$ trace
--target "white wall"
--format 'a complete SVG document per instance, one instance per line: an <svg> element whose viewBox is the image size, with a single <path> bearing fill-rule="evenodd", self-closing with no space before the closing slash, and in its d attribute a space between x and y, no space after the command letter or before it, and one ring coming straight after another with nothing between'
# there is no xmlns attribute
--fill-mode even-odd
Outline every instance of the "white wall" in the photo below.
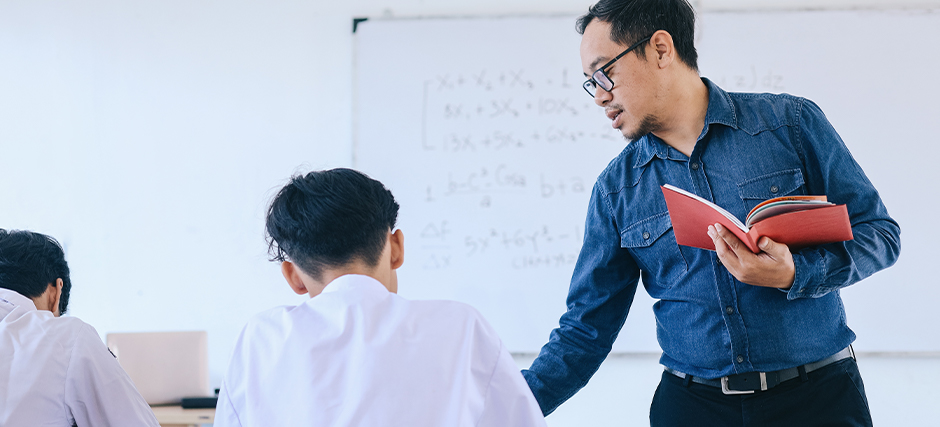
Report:
<svg viewBox="0 0 940 427"><path fill-rule="evenodd" d="M237 332L250 315L270 306L300 301L283 285L276 266L266 262L262 236L265 203L292 172L351 165L353 17L580 13L593 1L531 0L490 0L466 2L415 0L338 2L316 1L242 1L0 0L0 228L34 229L57 236L66 245L74 282L72 313L97 327L100 333L142 330L209 329L211 384L219 384ZM626 412L647 411L649 387L628 388L635 373L643 378L659 377L655 359L641 356L610 359L586 390L549 419L553 426L578 425L577 419L590 415L597 425L620 424ZM907 402L936 402L936 394L907 367L917 365L936 376L938 359L883 357L866 372L874 412L888 425L911 416ZM893 2L889 0L844 1L725 0L692 2L701 10L875 7L940 7L940 0Z"/></svg>

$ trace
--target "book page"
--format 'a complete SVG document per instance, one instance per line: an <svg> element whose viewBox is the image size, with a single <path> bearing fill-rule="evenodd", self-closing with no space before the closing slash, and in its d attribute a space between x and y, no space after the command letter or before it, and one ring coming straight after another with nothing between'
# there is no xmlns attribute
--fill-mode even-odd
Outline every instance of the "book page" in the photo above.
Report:
<svg viewBox="0 0 940 427"><path fill-rule="evenodd" d="M746 219L750 217L763 207L769 204L778 202L783 201L818 201L827 202L827 196L823 195L819 196L807 196L801 195L799 196L787 196L772 198L764 201L760 203L752 209L746 216Z"/></svg>
<svg viewBox="0 0 940 427"><path fill-rule="evenodd" d="M744 224L732 214L719 206L703 198L682 189L665 183L664 187L678 193L694 199L710 207L721 214L746 233L749 231L749 227Z"/></svg>
<svg viewBox="0 0 940 427"><path fill-rule="evenodd" d="M746 225L750 227L762 220L783 213L801 210L805 210L834 205L834 203L816 200L806 200L800 201L786 200L769 203L764 203L753 209L746 219Z"/></svg>

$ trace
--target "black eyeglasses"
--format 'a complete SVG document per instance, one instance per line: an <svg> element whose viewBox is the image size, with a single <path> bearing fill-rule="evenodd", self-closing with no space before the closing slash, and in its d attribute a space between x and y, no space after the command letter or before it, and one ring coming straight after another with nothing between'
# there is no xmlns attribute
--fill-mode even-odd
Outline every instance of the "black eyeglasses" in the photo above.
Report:
<svg viewBox="0 0 940 427"><path fill-rule="evenodd" d="M606 73L606 69L610 67L619 59L636 48L650 40L652 36L652 34L632 45L620 54L595 71L588 80L584 81L582 87L594 98L598 87L608 92L612 90L614 86L614 83Z"/></svg>

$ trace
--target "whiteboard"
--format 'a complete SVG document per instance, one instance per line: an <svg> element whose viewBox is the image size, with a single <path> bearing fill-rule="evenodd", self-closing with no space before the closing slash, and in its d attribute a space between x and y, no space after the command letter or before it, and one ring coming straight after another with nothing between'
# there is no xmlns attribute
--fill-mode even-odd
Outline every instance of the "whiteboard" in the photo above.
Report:
<svg viewBox="0 0 940 427"><path fill-rule="evenodd" d="M583 90L578 51L580 37L574 30L574 16L369 21L361 24L355 37L355 166L388 185L401 205L399 225L406 237L406 262L399 272L401 295L417 299L453 299L472 304L494 325L511 352L538 352L564 311L568 285L581 243L586 206L595 178L627 144ZM938 154L940 84L930 73L940 62L935 43L940 40L940 13L925 11L832 11L818 12L700 13L697 36L701 73L729 91L786 92L810 98L821 106L880 192L891 214L902 226L902 257L896 266L843 291L849 324L860 336L856 346L861 351L940 351L940 333L934 328L914 334L911 325L932 325L938 318L930 304L939 295L926 250L938 234L929 221L937 202L914 198L938 173L926 163ZM659 351L651 308L653 301L641 288L613 351L622 352Z"/></svg>

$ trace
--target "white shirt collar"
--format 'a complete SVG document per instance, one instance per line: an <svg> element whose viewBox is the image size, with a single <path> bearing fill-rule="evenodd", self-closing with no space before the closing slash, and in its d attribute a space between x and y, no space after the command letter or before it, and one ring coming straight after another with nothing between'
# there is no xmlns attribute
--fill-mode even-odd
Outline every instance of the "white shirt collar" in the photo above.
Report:
<svg viewBox="0 0 940 427"><path fill-rule="evenodd" d="M381 291L388 293L388 289L379 281L369 276L354 274L346 274L335 279L326 286L322 292L323 294L328 293L354 289L364 291L371 293Z"/></svg>
<svg viewBox="0 0 940 427"><path fill-rule="evenodd" d="M4 288L0 288L0 304L10 304L14 306L21 307L27 310L38 310L33 300L20 294L17 292Z"/></svg>

